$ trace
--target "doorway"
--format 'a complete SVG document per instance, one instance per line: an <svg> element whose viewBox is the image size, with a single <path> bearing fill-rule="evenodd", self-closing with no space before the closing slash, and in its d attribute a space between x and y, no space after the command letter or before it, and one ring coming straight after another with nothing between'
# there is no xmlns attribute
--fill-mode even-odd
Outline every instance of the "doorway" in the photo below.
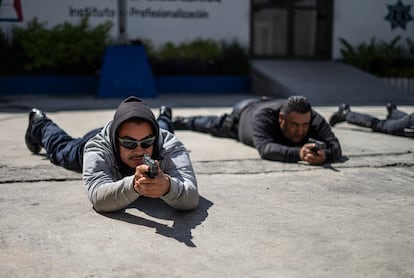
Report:
<svg viewBox="0 0 414 278"><path fill-rule="evenodd" d="M332 26L333 0L251 0L251 24L250 53L252 58L269 58L292 59L331 59L332 41Z"/></svg>

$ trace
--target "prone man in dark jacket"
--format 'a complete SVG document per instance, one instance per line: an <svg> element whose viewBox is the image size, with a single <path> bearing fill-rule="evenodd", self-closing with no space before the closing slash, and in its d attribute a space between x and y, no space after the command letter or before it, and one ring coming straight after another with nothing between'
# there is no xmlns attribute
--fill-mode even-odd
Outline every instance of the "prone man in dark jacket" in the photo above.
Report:
<svg viewBox="0 0 414 278"><path fill-rule="evenodd" d="M312 109L310 102L304 96L291 96L286 99L271 99L267 98L243 100L235 105L231 113L218 116L207 116L175 117L173 122L174 130L191 130L210 134L218 137L233 138L247 145L255 147L263 159L276 161L291 162L305 161L310 164L320 164L334 161L340 158L342 153L340 144L329 125L322 116ZM309 143L310 137L324 143L323 149L315 150L315 143Z"/></svg>

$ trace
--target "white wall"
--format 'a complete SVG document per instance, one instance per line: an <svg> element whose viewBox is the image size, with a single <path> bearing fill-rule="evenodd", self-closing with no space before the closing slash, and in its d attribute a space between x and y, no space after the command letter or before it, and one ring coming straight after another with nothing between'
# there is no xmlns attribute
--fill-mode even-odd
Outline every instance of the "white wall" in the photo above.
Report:
<svg viewBox="0 0 414 278"><path fill-rule="evenodd" d="M249 0L238 0L182 1L184 0L168 1L163 0L154 1L130 0L128 9L133 9L147 11L189 11L194 12L203 17L196 19L165 17L153 17L143 16L138 13L130 14L127 24L130 31L130 38L134 38L134 35L149 38L156 42L179 41L187 41L197 37L214 39L219 40L229 40L236 39L246 47L249 42Z"/></svg>
<svg viewBox="0 0 414 278"><path fill-rule="evenodd" d="M235 39L245 46L249 44L249 0L128 0L127 5L128 14L127 25L127 35L129 39L139 38L152 40L156 46L169 41L175 42L188 41L197 38L208 38L218 40L231 40ZM21 0L24 22L11 22L1 21L2 18L10 18L13 14L10 9L10 2L6 8L7 3L14 0L4 0L0 10L0 29L9 30L11 25L25 26L26 22L36 17L42 22L47 22L49 27L60 23L67 22L75 23L79 22L80 16L88 9L92 11L90 23L94 25L110 19L114 24L111 35L116 39L118 35L117 0L68 0L64 1L48 0ZM182 16L192 15L192 18Z"/></svg>
<svg viewBox="0 0 414 278"><path fill-rule="evenodd" d="M347 40L352 45L356 45L365 42L369 42L374 37L378 40L389 42L399 34L401 37L401 42L405 41L407 37L414 39L414 20L407 22L405 31L398 27L394 29L391 28L391 23L385 19L388 13L387 5L395 5L398 0L334 0L334 13L333 36L333 59L337 59L341 57L340 51L342 44L338 41L341 37ZM412 5L410 14L414 19L414 0L401 0L405 6Z"/></svg>
<svg viewBox="0 0 414 278"><path fill-rule="evenodd" d="M92 26L103 22L107 20L112 20L115 24L112 31L112 35L116 37L117 31L117 19L116 15L117 11L117 0L101 0L97 1L93 0L70 0L63 2L64 1L42 0L20 0L23 14L23 22L11 21L1 21L5 18L10 18L12 14L10 11L10 6L5 7L6 3L4 2L11 2L14 0L9 0L3 1L0 7L0 27L4 30L9 30L12 25L23 27L35 17L41 22L47 23L46 26L51 27L64 22L76 24L79 22L80 18L74 15L74 10L90 7L96 9L102 13L91 15L90 22Z"/></svg>
<svg viewBox="0 0 414 278"><path fill-rule="evenodd" d="M237 39L244 47L249 45L250 11L249 0L127 0L129 14L127 22L128 39L151 39L156 46L169 41L178 42L191 40L197 38L209 38L217 40L228 40ZM399 28L391 29L391 23L384 19L388 13L387 5L395 5L398 0L334 0L333 45L333 59L341 58L340 51L342 46L338 39L342 37L354 45L368 41L375 36L379 40L389 41L396 36L400 34L404 42L406 37L414 38L414 20L407 23L406 30ZM91 16L91 25L97 24L107 20L113 21L114 25L111 35L116 39L118 33L117 0L68 0L64 1L48 0L21 0L24 23L1 21L2 18L15 16L9 6L14 0L3 0L0 8L0 28L6 30L13 24L22 26L34 17L38 17L40 21L47 21L50 27L66 21L77 24L82 13L89 9L94 11ZM168 17L149 16L150 11L167 11L194 12L202 17L196 18ZM412 5L410 13L414 18L414 0L401 0L404 5Z"/></svg>

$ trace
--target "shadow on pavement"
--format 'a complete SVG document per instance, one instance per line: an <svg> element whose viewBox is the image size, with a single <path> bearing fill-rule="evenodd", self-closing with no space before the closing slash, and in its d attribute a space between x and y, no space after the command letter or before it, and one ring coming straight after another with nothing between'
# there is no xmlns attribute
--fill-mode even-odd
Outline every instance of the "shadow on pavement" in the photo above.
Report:
<svg viewBox="0 0 414 278"><path fill-rule="evenodd" d="M178 241L183 243L189 247L197 247L192 241L193 237L190 231L202 223L208 217L208 209L214 204L205 198L200 196L200 200L197 209L190 211L179 211L172 208L167 205L160 199L153 199L142 197L133 203L126 209L121 211L110 213L100 213L100 214L110 218L122 221L140 226L144 226L150 228L154 228L157 234L176 239ZM174 223L171 227L165 224L136 215L135 209L151 217L159 219L173 221Z"/></svg>

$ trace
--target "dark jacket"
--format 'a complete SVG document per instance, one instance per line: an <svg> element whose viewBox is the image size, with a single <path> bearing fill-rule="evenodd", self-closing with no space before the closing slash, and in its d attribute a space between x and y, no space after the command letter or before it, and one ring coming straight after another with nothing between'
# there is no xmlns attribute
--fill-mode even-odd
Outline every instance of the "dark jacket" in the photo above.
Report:
<svg viewBox="0 0 414 278"><path fill-rule="evenodd" d="M238 138L243 143L255 147L263 159L288 162L296 162L300 160L300 149L304 144L308 142L309 137L322 141L326 143L325 153L327 158L326 162L331 162L341 157L342 153L339 141L332 131L330 126L320 114L313 110L311 113L311 122L308 134L301 143L296 143L292 142L285 137L282 132L278 122L279 112L283 103L281 100L267 100L253 103L247 106L241 113L239 121L238 134Z"/></svg>

